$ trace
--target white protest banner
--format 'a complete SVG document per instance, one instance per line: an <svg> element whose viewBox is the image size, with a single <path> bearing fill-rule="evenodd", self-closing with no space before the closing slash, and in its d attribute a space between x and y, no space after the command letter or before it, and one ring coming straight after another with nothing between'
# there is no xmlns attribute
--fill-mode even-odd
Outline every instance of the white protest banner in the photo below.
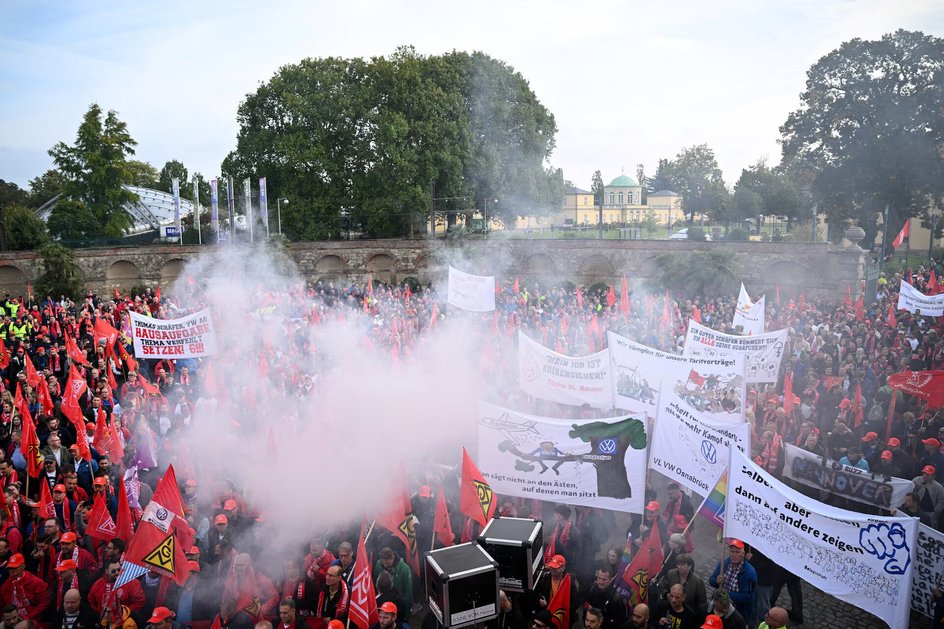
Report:
<svg viewBox="0 0 944 629"><path fill-rule="evenodd" d="M151 318L130 311L134 355L139 358L196 358L216 354L216 341L214 328L209 309L205 309L182 318L169 320Z"/></svg>
<svg viewBox="0 0 944 629"><path fill-rule="evenodd" d="M524 392L539 398L560 403L578 406L588 404L597 408L612 408L612 385L610 375L610 361L607 349L585 357L571 357L556 353L519 332L518 340L519 385Z"/></svg>
<svg viewBox="0 0 944 629"><path fill-rule="evenodd" d="M788 329L752 336L739 336L720 333L690 320L683 355L707 358L725 357L735 355L744 355L746 362L746 383L776 383L788 336Z"/></svg>
<svg viewBox="0 0 944 629"><path fill-rule="evenodd" d="M884 476L870 473L857 467L841 464L828 458L825 463L821 457L791 444L785 444L783 476L812 488L824 490L836 496L890 510L903 504L906 494L914 490L913 482L905 479Z"/></svg>
<svg viewBox="0 0 944 629"><path fill-rule="evenodd" d="M479 276L466 273L450 266L448 272L448 304L455 306L464 310L476 312L486 312L495 310L495 280L493 276Z"/></svg>
<svg viewBox="0 0 944 629"><path fill-rule="evenodd" d="M668 385L685 401L690 409L697 411L699 418L706 421L743 422L745 397L744 357L739 355L714 358L700 358L667 353L634 342L613 332L607 332L614 392L614 406L635 413L645 413L652 418L656 418L660 389Z"/></svg>
<svg viewBox="0 0 944 629"><path fill-rule="evenodd" d="M645 421L629 416L590 420L568 420L527 415L482 402L479 406L479 446L477 460L479 468L495 493L636 513L641 513L644 506L645 492L647 433Z"/></svg>
<svg viewBox="0 0 944 629"><path fill-rule="evenodd" d="M732 444L750 453L750 425L745 422L735 424L727 423L713 423L701 421L673 394L669 393L670 401L660 403L660 413L654 425L650 455L649 468L658 471L670 479L702 495L708 495L716 482L728 464L728 451Z"/></svg>
<svg viewBox="0 0 944 629"><path fill-rule="evenodd" d="M944 294L940 294L932 296L925 295L916 289L902 278L900 285L899 300L898 298L897 308L914 313L919 310L922 316L940 316L944 315Z"/></svg>
<svg viewBox="0 0 944 629"><path fill-rule="evenodd" d="M763 334L765 330L765 296L762 296L756 303L752 302L742 282L740 290L739 296L733 320L732 327L742 326L743 334L754 335Z"/></svg>
<svg viewBox="0 0 944 629"><path fill-rule="evenodd" d="M918 537L916 518L871 516L837 508L809 498L792 489L762 470L736 448L731 448L724 523L724 536L739 539L757 548L785 569L822 591L874 614L895 629L904 629L908 626L911 598L911 583Z"/></svg>
<svg viewBox="0 0 944 629"><path fill-rule="evenodd" d="M939 532L923 524L919 524L916 561L912 576L912 594L911 605L914 610L933 619L935 602L932 598L932 590L941 580L944 575L944 533Z"/></svg>

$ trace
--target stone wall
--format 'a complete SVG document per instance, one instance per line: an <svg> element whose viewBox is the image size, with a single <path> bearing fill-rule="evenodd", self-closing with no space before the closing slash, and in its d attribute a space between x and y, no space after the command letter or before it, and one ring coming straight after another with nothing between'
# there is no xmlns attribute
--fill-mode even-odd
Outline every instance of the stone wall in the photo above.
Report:
<svg viewBox="0 0 944 629"><path fill-rule="evenodd" d="M469 272L539 280L550 283L566 280L582 285L619 282L625 274L635 285L655 275L658 256L668 253L684 256L694 251L724 247L733 251L747 289L763 289L778 285L790 295L803 287L808 297L844 295L847 285L855 288L864 276L864 252L856 246L838 250L821 243L700 243L666 240L628 241L566 240L507 240L437 241L383 240L292 243L287 250L307 280L350 278L363 281L368 274L380 281L400 281L411 276L423 282L442 279L449 262ZM198 257L215 255L216 246L165 245L128 248L109 248L76 250L76 264L90 291L111 292L114 288L127 289L137 285L168 287L180 275L187 262ZM0 252L0 292L24 294L28 283L34 284L42 269L41 259L33 252Z"/></svg>

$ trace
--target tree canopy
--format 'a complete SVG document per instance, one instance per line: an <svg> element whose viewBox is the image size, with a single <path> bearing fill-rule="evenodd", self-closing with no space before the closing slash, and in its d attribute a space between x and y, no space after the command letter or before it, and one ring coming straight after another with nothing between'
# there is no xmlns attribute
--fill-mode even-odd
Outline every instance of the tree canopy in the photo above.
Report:
<svg viewBox="0 0 944 629"><path fill-rule="evenodd" d="M61 189L64 199L55 206L49 218L49 230L56 237L71 238L117 237L133 225L133 219L123 206L138 199L122 185L134 183L134 170L128 166L127 156L133 154L136 143L128 133L126 124L118 119L116 112L110 110L106 115L97 104L92 104L79 127L75 143L71 146L59 141L49 152L63 178Z"/></svg>
<svg viewBox="0 0 944 629"><path fill-rule="evenodd" d="M488 215L508 220L525 213L557 211L563 192L563 178L545 163L553 148L556 128L553 116L538 100L523 77L506 64L481 53L454 52L437 56L420 56L411 48L400 48L391 56L371 59L311 58L282 68L239 106L237 149L226 158L223 169L238 178L251 175L266 175L270 194L291 199L282 214L285 233L295 239L334 237L349 223L357 223L375 236L402 235L426 229L432 188L435 211L454 214L488 206Z"/></svg>
<svg viewBox="0 0 944 629"><path fill-rule="evenodd" d="M944 100L944 40L917 32L899 30L876 41L850 40L816 62L808 71L800 108L790 114L781 129L784 166L810 182L820 210L827 214L834 237L850 222L858 223L866 232L865 246L874 242L878 215L889 205L891 231L898 230L909 216L927 216L932 206L940 207L944 188L944 162L941 150L944 139L944 116L939 106Z"/></svg>
<svg viewBox="0 0 944 629"><path fill-rule="evenodd" d="M645 183L650 193L667 189L676 192L682 196L682 206L688 222L692 223L696 214L706 214L717 220L724 220L728 218L725 213L728 202L728 193L713 150L704 144L683 149L673 160L660 159L654 176Z"/></svg>

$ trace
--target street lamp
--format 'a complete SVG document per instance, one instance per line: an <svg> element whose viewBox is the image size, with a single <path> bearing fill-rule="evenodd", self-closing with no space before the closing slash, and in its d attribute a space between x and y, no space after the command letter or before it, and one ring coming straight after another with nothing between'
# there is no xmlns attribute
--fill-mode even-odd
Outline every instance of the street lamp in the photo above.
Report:
<svg viewBox="0 0 944 629"><path fill-rule="evenodd" d="M488 221L487 206L488 200L486 197L484 200L484 208L483 212L484 218L484 239L487 240L488 228ZM499 199L493 199L493 203L497 203Z"/></svg>
<svg viewBox="0 0 944 629"><path fill-rule="evenodd" d="M280 236L282 235L281 222L281 208L283 204L288 206L289 202L289 199L281 197L277 198L277 213L278 231Z"/></svg>

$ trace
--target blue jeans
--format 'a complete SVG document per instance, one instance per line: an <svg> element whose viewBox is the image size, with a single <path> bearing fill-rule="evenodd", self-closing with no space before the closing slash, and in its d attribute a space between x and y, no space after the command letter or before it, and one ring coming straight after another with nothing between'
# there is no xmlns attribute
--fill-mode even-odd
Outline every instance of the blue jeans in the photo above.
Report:
<svg viewBox="0 0 944 629"><path fill-rule="evenodd" d="M763 586L758 585L756 590L755 613L755 617L748 621L750 627L756 627L760 622L764 620L771 606L770 600L773 588L772 584Z"/></svg>

